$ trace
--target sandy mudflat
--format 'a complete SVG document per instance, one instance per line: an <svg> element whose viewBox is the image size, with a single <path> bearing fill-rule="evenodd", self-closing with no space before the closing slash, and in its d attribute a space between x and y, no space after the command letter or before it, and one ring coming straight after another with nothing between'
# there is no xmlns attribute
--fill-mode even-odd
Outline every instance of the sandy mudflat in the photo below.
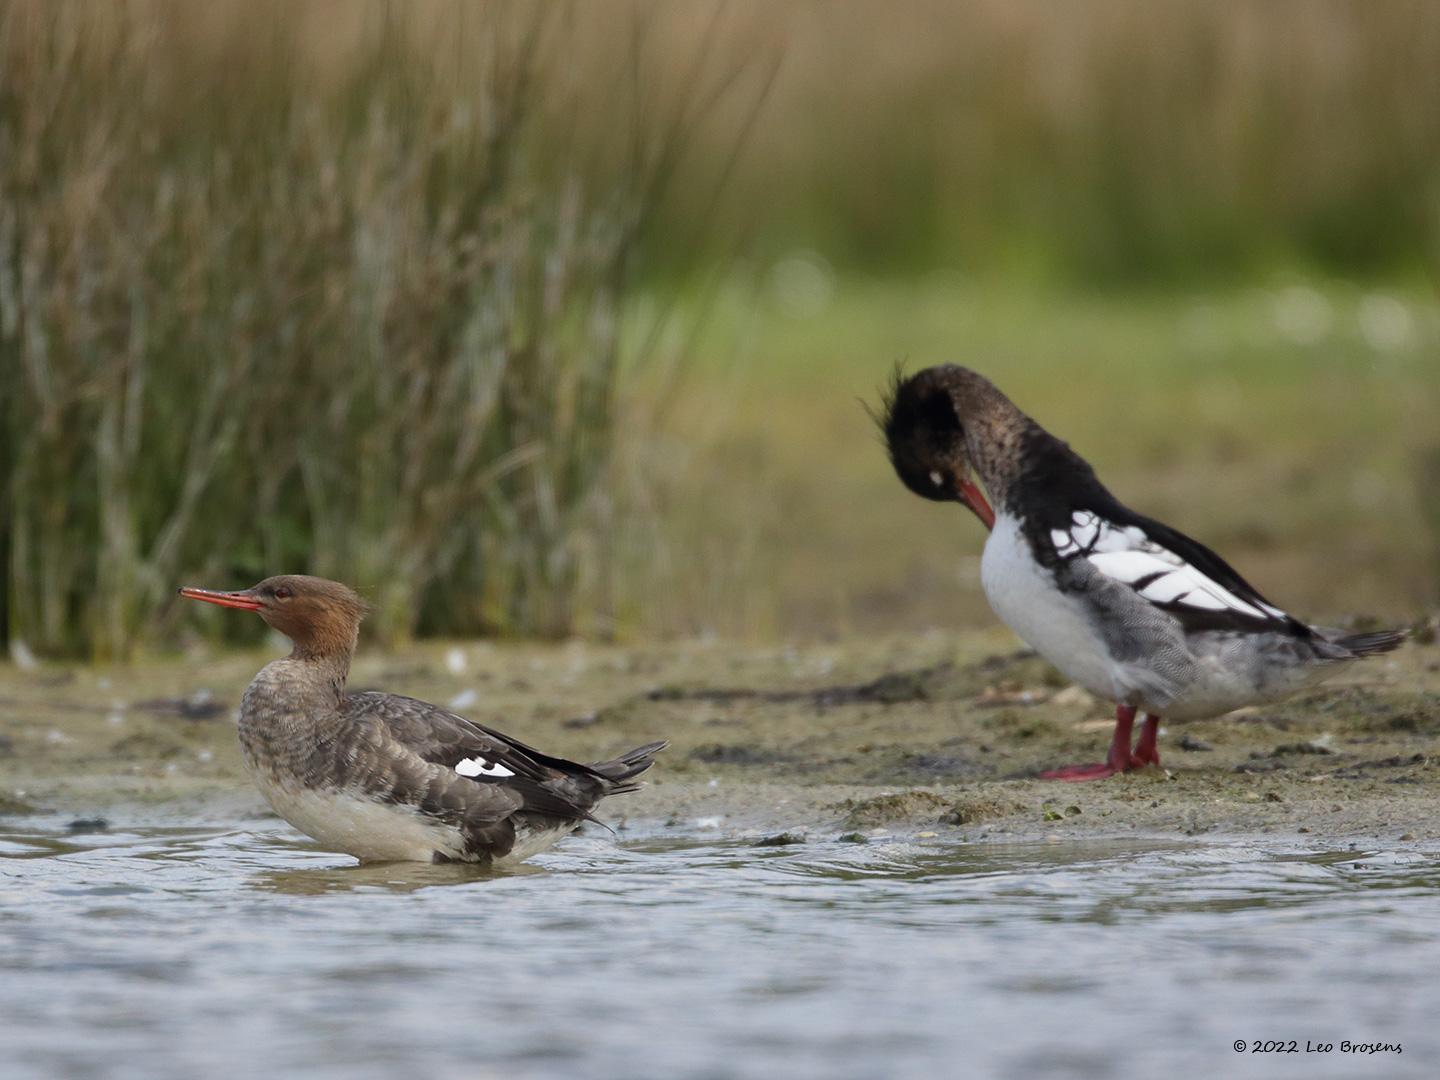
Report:
<svg viewBox="0 0 1440 1080"><path fill-rule="evenodd" d="M1090 784L1062 784L1032 779L1040 769L1103 757L1111 723L1108 706L1071 687L1004 633L948 634L779 648L692 644L653 647L425 645L390 655L361 650L351 685L399 691L440 702L555 753L589 761L662 736L672 741L643 792L608 803L600 815L623 832L627 824L720 836L869 836L904 831L980 839L1087 836L1271 834L1320 839L1369 838L1426 844L1440 837L1440 645L1414 642L1288 702L1161 730L1165 768ZM48 810L84 817L143 806L210 821L259 808L241 768L233 727L240 694L269 653L196 654L108 670L52 665L29 671L0 665L0 813Z"/></svg>

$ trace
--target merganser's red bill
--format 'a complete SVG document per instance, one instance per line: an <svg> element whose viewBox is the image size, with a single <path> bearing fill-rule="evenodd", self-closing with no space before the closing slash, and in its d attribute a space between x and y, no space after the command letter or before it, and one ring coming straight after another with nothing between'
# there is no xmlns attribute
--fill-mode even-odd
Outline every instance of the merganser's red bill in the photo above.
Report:
<svg viewBox="0 0 1440 1080"><path fill-rule="evenodd" d="M966 477L960 477L957 485L963 501L976 515L989 530L993 530L995 519L995 514L978 485Z"/></svg>
<svg viewBox="0 0 1440 1080"><path fill-rule="evenodd" d="M250 591L226 592L190 587L183 587L178 590L181 596L215 604L219 606L253 611L261 608L262 604Z"/></svg>

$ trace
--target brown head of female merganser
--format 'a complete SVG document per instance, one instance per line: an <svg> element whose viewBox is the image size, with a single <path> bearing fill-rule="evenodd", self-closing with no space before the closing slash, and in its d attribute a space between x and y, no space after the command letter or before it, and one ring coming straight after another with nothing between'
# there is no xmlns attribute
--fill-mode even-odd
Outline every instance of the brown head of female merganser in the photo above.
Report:
<svg viewBox="0 0 1440 1080"><path fill-rule="evenodd" d="M1158 719L1198 719L1287 696L1360 658L1390 651L1404 641L1403 631L1340 635L1307 625L1273 605L1213 551L1178 531L1125 507L1103 486L1088 463L1029 417L981 374L948 364L896 380L880 418L892 464L907 488L927 499L962 502L991 530L980 562L982 586L995 613L1062 673L1094 694L1117 703L1117 723L1106 762L1041 773L1051 779L1088 780L1158 763ZM1131 750L1132 724L1138 710L1147 713L1137 745ZM990 496L988 502L972 478L972 467Z"/></svg>
<svg viewBox="0 0 1440 1080"><path fill-rule="evenodd" d="M605 763L585 765L545 755L499 732L420 700L377 692L347 693L346 681L367 604L347 586L317 577L283 574L236 593L182 587L181 596L254 612L293 642L293 653L266 665L247 688L242 701L239 736L245 763L267 801L281 817L322 844L366 861L421 860L425 861L514 862L543 850L578 826L602 798L638 789L633 779L648 768L666 742L651 743Z"/></svg>

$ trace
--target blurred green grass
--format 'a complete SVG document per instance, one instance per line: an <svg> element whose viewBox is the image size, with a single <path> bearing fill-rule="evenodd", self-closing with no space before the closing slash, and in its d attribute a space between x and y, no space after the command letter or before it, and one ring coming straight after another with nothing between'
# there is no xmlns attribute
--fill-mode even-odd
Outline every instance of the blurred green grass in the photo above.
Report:
<svg viewBox="0 0 1440 1080"><path fill-rule="evenodd" d="M739 162L723 210L752 230L756 250L776 255L796 246L816 249L843 271L907 275L946 267L1033 283L1144 288L1206 281L1211 289L1298 265L1323 275L1420 275L1433 269L1440 236L1440 65L1440 6L1420 0L1291 4L1249 0L1095 0L1073 5L1040 0L903 0L887 4L733 0L712 37L716 51L775 52L783 56L770 96ZM668 38L679 43L694 31L695 6L671 5ZM663 241L696 204L681 198L658 220L654 235ZM714 168L701 138L695 174Z"/></svg>
<svg viewBox="0 0 1440 1080"><path fill-rule="evenodd" d="M1411 0L1369 5L1113 1L1064 6L1035 0L555 4L125 0L112 6L0 0L0 627L44 653L108 655L238 624L173 607L177 578L234 584L278 569L318 571L374 588L382 634L819 636L988 620L974 575L975 525L906 496L889 474L864 410L895 365L957 360L979 368L1095 462L1121 496L1218 546L1279 601L1306 613L1371 611L1396 618L1435 602L1440 525L1435 270L1440 233L1440 6Z"/></svg>
<svg viewBox="0 0 1440 1080"><path fill-rule="evenodd" d="M698 367L671 421L671 439L704 447L690 456L669 508L674 538L694 556L687 572L711 585L669 616L687 631L815 637L986 623L991 619L977 582L982 530L965 511L915 499L896 482L862 402L874 402L894 367L957 361L985 372L1026 410L1088 458L1121 499L1217 548L1275 601L1316 620L1364 613L1402 622L1440 601L1440 535L1433 515L1440 493L1432 463L1440 449L1440 307L1430 294L1294 281L1224 294L1084 294L989 290L941 277L917 282L827 282L822 300L798 311L784 289L732 290L721 299L695 354Z"/></svg>
<svg viewBox="0 0 1440 1080"><path fill-rule="evenodd" d="M147 2L92 5L0 0L0 633L42 654L126 657L143 641L178 638L181 624L215 633L256 634L174 606L179 582L249 583L283 569L354 581L376 600L375 629L389 641L414 634L605 635L610 622L611 521L641 519L629 478L613 468L616 435L632 421L621 406L619 321L633 290L639 231L667 187L685 130L729 91L704 69L675 80L662 104L569 82L566 67L578 43L558 8L509 3L436 7ZM602 160L563 138L582 103L606 111L613 143Z"/></svg>

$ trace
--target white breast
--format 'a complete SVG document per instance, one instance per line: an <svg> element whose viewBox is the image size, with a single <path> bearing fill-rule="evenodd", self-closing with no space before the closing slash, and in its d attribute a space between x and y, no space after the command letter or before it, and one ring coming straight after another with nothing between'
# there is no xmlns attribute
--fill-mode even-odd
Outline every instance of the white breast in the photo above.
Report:
<svg viewBox="0 0 1440 1080"><path fill-rule="evenodd" d="M1009 515L999 515L984 549L981 567L982 586L993 610L1012 630L1070 679L1092 692L1110 700L1123 700L1126 689L1110 653L1078 600L1060 591L1050 576L1035 560L1031 547L1020 530L1019 522Z"/></svg>

